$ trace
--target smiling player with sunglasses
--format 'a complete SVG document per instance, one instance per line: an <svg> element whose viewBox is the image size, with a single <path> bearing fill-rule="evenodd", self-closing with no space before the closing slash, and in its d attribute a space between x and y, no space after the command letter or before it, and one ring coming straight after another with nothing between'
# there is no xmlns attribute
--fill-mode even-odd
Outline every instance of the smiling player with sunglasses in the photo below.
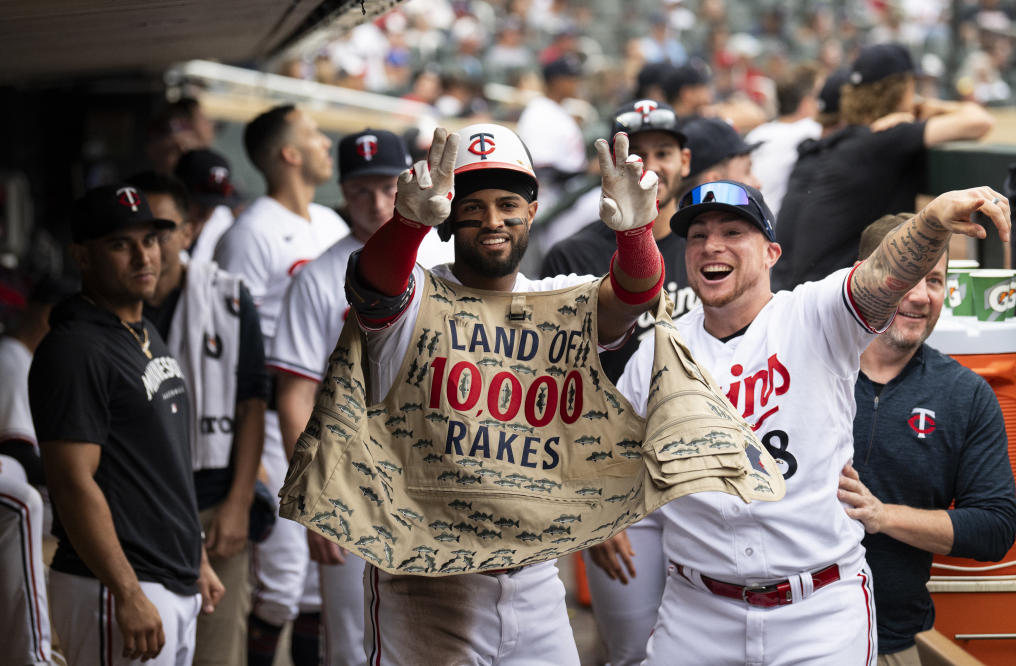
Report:
<svg viewBox="0 0 1016 666"><path fill-rule="evenodd" d="M847 517L835 495L839 473L852 454L853 389L861 352L877 333L889 327L902 296L938 262L953 232L983 239L987 231L970 220L976 210L990 218L1003 241L1010 237L1009 206L1004 196L987 187L945 193L884 239L868 260L792 290L772 294L768 273L783 252L774 239L772 215L758 190L732 180L702 184L684 195L670 224L674 233L687 238L686 259L689 281L703 303L675 323L698 361L708 369L781 467L788 489L782 501L745 505L717 492L698 493L673 500L660 510L663 520L663 550L670 566L657 622L647 648L647 664L669 663L678 653L685 663L735 664L802 663L874 663L877 650L870 575L861 544L864 526ZM638 349L618 385L637 410L645 407L651 381L652 338Z"/></svg>

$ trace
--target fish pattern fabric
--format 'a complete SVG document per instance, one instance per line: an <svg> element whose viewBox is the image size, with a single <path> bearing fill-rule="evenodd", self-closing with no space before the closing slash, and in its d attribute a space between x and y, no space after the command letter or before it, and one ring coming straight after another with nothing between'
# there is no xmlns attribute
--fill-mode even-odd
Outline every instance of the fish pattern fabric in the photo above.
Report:
<svg viewBox="0 0 1016 666"><path fill-rule="evenodd" d="M778 500L785 490L777 465L705 371L698 367L671 323L669 302L662 298L657 310L656 357L646 419L641 418L604 374L599 362L596 317L599 280L556 291L519 293L482 291L452 284L429 273L412 340L392 388L379 404L369 404L364 368L365 339L354 318L344 327L305 431L299 439L280 498L280 514L319 533L389 573L437 576L512 568L552 559L599 543L676 497L692 492L719 490L745 499Z"/></svg>

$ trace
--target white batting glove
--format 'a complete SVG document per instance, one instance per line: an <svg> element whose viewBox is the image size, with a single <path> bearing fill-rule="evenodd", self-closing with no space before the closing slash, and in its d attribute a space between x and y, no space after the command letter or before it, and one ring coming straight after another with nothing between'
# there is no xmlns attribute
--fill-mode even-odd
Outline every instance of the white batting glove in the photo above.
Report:
<svg viewBox="0 0 1016 666"><path fill-rule="evenodd" d="M629 142L628 135L622 132L616 135L614 141L614 153L611 157L607 141L599 138L595 143L602 175L602 187L599 208L600 219L614 231L627 231L649 225L657 216L657 175L651 171L645 171L641 158L628 154Z"/></svg>
<svg viewBox="0 0 1016 666"><path fill-rule="evenodd" d="M460 137L456 134L449 134L445 128L436 128L434 134L432 144L426 161L422 160L414 164L412 168L401 173L398 179L395 207L399 215L408 220L430 226L437 226L450 216L451 208L451 201L454 196L454 169Z"/></svg>

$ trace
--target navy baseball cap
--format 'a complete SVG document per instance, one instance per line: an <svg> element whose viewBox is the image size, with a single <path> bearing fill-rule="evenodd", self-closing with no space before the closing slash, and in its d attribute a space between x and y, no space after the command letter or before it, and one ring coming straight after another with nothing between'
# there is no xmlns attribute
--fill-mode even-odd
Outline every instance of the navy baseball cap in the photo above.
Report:
<svg viewBox="0 0 1016 666"><path fill-rule="evenodd" d="M338 143L338 166L340 183L356 177L377 175L396 176L411 166L411 160L405 141L399 136L389 131L369 129L346 136Z"/></svg>
<svg viewBox="0 0 1016 666"><path fill-rule="evenodd" d="M629 136L644 131L659 131L666 132L674 136L682 147L686 145L687 137L679 128L679 121L672 107L664 103L646 99L631 102L623 106L615 112L610 138L611 145L615 135L619 132L626 132Z"/></svg>
<svg viewBox="0 0 1016 666"><path fill-rule="evenodd" d="M670 220L671 230L678 236L686 238L691 224L696 217L702 213L714 210L729 211L756 225L770 242L775 242L774 217L758 190L748 185L733 180L721 180L700 185L691 189L680 198L677 211Z"/></svg>
<svg viewBox="0 0 1016 666"><path fill-rule="evenodd" d="M543 68L543 77L546 83L558 77L579 77L583 74L581 61L575 54L568 54L546 64Z"/></svg>
<svg viewBox="0 0 1016 666"><path fill-rule="evenodd" d="M704 62L696 61L674 68L663 83L668 98L673 101L684 87L708 85L710 81L709 68Z"/></svg>
<svg viewBox="0 0 1016 666"><path fill-rule="evenodd" d="M917 73L917 69L910 53L903 45L892 43L887 43L864 47L852 64L849 82L853 85L862 85L876 82L894 74L911 73Z"/></svg>
<svg viewBox="0 0 1016 666"><path fill-rule="evenodd" d="M186 152L180 157L174 170L174 174L186 187L191 198L201 204L207 206L216 206L221 205L232 206L239 203L240 198L232 182L230 165L225 157L214 151L206 149L197 149Z"/></svg>
<svg viewBox="0 0 1016 666"><path fill-rule="evenodd" d="M820 113L829 114L834 114L839 113L840 98L842 86L849 82L850 71L844 67L828 75L818 95L818 104Z"/></svg>
<svg viewBox="0 0 1016 666"><path fill-rule="evenodd" d="M152 223L158 229L172 229L176 226L173 221L154 217L145 196L135 187L123 184L93 188L73 203L71 214L72 239L76 243L96 239L133 226Z"/></svg>
<svg viewBox="0 0 1016 666"><path fill-rule="evenodd" d="M747 144L732 126L721 118L693 116L684 121L681 128L687 138L687 146L691 152L690 172L687 178L691 178L711 167L731 157L748 154L762 143Z"/></svg>

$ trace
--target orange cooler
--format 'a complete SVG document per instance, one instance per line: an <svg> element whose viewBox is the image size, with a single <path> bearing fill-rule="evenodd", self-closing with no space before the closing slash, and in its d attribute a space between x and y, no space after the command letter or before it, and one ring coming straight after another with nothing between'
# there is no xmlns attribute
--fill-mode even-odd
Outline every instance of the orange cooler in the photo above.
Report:
<svg viewBox="0 0 1016 666"><path fill-rule="evenodd" d="M936 629L989 666L1016 665L1016 546L999 563L992 563L935 555L930 578L928 585L936 608ZM1016 472L1016 321L980 322L972 317L953 317L943 310L943 315L927 343L977 373L987 381L997 396L1005 419L1010 460Z"/></svg>

